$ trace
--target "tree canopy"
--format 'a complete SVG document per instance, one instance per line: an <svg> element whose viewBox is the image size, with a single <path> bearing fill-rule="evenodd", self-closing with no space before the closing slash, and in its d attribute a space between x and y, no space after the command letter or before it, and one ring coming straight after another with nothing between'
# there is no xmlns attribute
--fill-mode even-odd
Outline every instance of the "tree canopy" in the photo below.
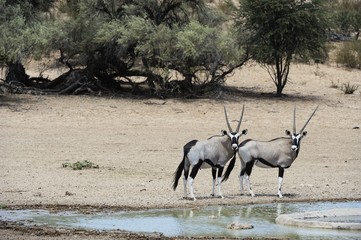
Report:
<svg viewBox="0 0 361 240"><path fill-rule="evenodd" d="M41 57L43 50L48 44L47 39L49 31L50 23L45 21L46 17L45 12L49 11L54 1L42 1L38 0L28 1L27 0L21 1L0 0L0 26L1 30L0 37L0 65L4 65L8 67L8 73L6 77L7 82L18 81L28 85L28 78L22 65L22 62L28 58L33 57Z"/></svg>
<svg viewBox="0 0 361 240"><path fill-rule="evenodd" d="M355 40L358 40L360 34L361 28L361 1L357 0L342 0L344 1L336 2L335 13L335 24L337 28L338 31L342 34L346 36L351 36L351 33L355 33Z"/></svg>
<svg viewBox="0 0 361 240"><path fill-rule="evenodd" d="M170 1L146 0L122 1L109 0L105 1L93 0L74 0L69 2L73 7L63 6L64 11L74 17L57 21L59 32L53 37L52 48L58 48L61 54L61 61L73 71L82 66L87 66L82 72L86 77L86 82L105 90L110 88L117 91L129 87L133 93L144 93L149 92L153 95L160 97L183 95L196 96L215 89L224 83L224 78L236 68L242 65L247 59L247 54L238 43L232 31L228 31L222 25L226 20L221 14L208 7L203 1L188 1L174 0Z"/></svg>
<svg viewBox="0 0 361 240"><path fill-rule="evenodd" d="M326 40L327 21L324 16L325 12L322 7L322 1L318 0L309 1L303 0L241 0L236 22L236 26L242 34L248 33L246 44L248 45L251 58L260 63L267 69L277 89L277 96L280 96L287 82L292 59L297 55L307 59L314 56L320 56L320 54L315 54L323 51L323 47Z"/></svg>
<svg viewBox="0 0 361 240"><path fill-rule="evenodd" d="M70 94L87 93L97 94L105 92L127 92L149 96L163 97L195 97L206 94L216 94L223 88L226 77L250 59L260 62L268 71L277 89L276 94L280 96L288 80L291 61L295 59L305 61L323 61L327 56L324 44L330 29L340 31L356 32L357 37L360 27L357 1L347 0L335 3L329 0L239 0L237 7L228 1L222 3L198 0L19 0L0 0L0 65L7 70L5 82L9 83L16 82L25 87L34 87L46 93ZM68 71L55 79L31 78L25 73L24 64L28 59L39 59L49 53L60 63L67 67ZM336 12L336 7L329 13L330 6L343 6ZM332 3L327 10L324 6L327 1ZM334 26L329 25L328 19L333 19ZM230 9L235 9L231 18ZM344 25L340 19L346 20Z"/></svg>

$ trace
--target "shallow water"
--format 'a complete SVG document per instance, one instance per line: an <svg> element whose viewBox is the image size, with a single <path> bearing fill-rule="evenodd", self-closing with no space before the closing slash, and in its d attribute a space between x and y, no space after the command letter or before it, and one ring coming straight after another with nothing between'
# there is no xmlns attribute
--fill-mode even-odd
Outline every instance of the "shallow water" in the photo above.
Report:
<svg viewBox="0 0 361 240"><path fill-rule="evenodd" d="M133 232L141 232L145 233L160 232L167 236L205 236L252 237L273 237L299 239L361 239L361 231L353 231L294 227L279 225L275 223L275 218L281 214L309 211L317 211L338 208L361 208L361 202L316 202L314 203L287 203L265 204L234 206L216 206L192 209L169 209L138 211L124 211L107 213L87 214L81 214L73 212L69 212L51 213L45 210L0 210L0 220L5 221L22 221L29 225L33 224L74 228L80 228L102 230L121 230ZM247 223L253 225L254 229L244 230L233 230L227 229L228 224L235 223ZM345 221L355 222L360 222L360 218L342 219Z"/></svg>
<svg viewBox="0 0 361 240"><path fill-rule="evenodd" d="M332 217L327 217L319 218L315 219L315 220L323 222L334 222L351 223L361 223L361 216L336 216Z"/></svg>

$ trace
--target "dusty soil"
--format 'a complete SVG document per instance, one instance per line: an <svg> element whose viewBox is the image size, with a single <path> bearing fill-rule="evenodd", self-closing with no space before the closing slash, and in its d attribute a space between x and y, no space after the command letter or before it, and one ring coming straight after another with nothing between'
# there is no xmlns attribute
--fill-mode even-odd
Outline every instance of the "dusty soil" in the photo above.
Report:
<svg viewBox="0 0 361 240"><path fill-rule="evenodd" d="M316 66L302 65L292 65L290 80L285 89L286 98L274 98L271 93L276 89L266 71L258 66L251 65L229 78L227 84L238 89L239 93L225 92L216 99L184 100L131 99L120 97L0 95L0 203L2 207L44 207L61 209L74 208L82 209L91 208L137 209L241 204L289 201L346 200L361 199L361 94L361 72L355 69L351 71L325 65ZM229 180L222 185L225 199L210 197L211 187L211 173L209 169L199 171L194 183L197 202L183 199L183 187L181 183L175 192L171 188L173 174L181 160L183 145L193 139L203 139L219 134L221 129L226 129L223 106L227 106L229 116L235 126L243 103L245 107L244 119L241 128L248 129L248 134L241 139L269 140L284 135L284 129L292 130L293 105L297 105L297 124L300 129L318 103L319 109L307 127L308 135L303 139L300 154L291 167L285 171L283 190L285 197L281 199L276 198L278 169L254 168L251 179L256 197L240 196L238 178L240 163L238 159ZM44 239L44 231L16 231L2 223L0 233L6 239ZM86 160L99 165L99 169L73 170L61 166L67 162L72 163ZM332 84L341 85L348 82L360 87L353 95L345 95L340 89L330 88ZM91 239L109 239L116 235L78 234L76 238ZM74 235L56 233L48 236L54 239L72 239Z"/></svg>

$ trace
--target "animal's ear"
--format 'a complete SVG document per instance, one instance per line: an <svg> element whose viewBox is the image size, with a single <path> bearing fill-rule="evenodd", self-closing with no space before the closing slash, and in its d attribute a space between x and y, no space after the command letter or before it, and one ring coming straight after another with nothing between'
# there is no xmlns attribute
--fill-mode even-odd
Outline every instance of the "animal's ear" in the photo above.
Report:
<svg viewBox="0 0 361 240"><path fill-rule="evenodd" d="M248 129L246 129L242 131L242 133L243 135L247 135L248 131Z"/></svg>
<svg viewBox="0 0 361 240"><path fill-rule="evenodd" d="M307 135L307 131L305 131L302 133L303 137Z"/></svg>
<svg viewBox="0 0 361 240"><path fill-rule="evenodd" d="M223 135L227 135L227 131L225 130L221 130L221 134Z"/></svg>
<svg viewBox="0 0 361 240"><path fill-rule="evenodd" d="M291 136L291 132L289 130L285 130L286 135Z"/></svg>

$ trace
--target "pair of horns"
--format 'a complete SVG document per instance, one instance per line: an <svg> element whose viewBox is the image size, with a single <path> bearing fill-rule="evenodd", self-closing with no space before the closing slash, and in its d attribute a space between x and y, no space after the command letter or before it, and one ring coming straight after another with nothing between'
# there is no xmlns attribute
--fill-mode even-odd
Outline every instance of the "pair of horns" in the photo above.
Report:
<svg viewBox="0 0 361 240"><path fill-rule="evenodd" d="M315 113L319 106L318 104L317 106L309 118L306 122L305 124L299 132L300 133L304 132L303 131L306 127L309 122ZM296 133L296 106L294 106L293 124L293 133Z"/></svg>
<svg viewBox="0 0 361 240"><path fill-rule="evenodd" d="M230 124L228 119L226 107L224 105L224 109L226 121L228 128L230 132L234 132L233 131ZM244 103L243 106L241 116L235 132L239 132L239 131L241 124L243 116L244 110Z"/></svg>

